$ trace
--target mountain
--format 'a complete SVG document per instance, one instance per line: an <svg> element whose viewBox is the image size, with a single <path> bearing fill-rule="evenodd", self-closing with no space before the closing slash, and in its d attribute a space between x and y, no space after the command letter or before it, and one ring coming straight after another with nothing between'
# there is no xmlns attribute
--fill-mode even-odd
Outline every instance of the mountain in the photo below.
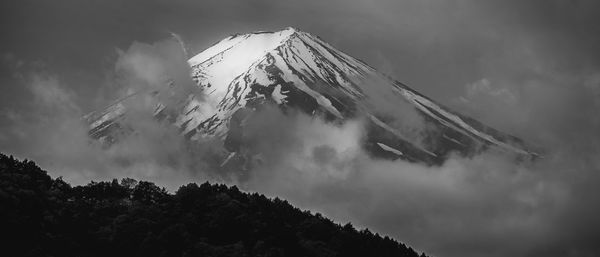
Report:
<svg viewBox="0 0 600 257"><path fill-rule="evenodd" d="M271 104L299 110L310 115L319 115L330 121L343 121L360 117L366 119L367 134L364 146L372 155L383 158L402 159L430 164L441 164L452 151L467 156L492 148L515 154L523 159L537 156L519 139L489 127L474 119L453 111L437 103L407 86L379 72L365 63L335 48L318 37L294 28L288 28L275 32L260 32L229 36L188 60L193 78L204 97L191 94L179 101L183 103L175 112L167 112L164 103L157 102L153 114L159 120L166 120L181 130L182 135L192 141L202 141L208 138L218 138L224 141L224 150L229 156L240 154L245 119L262 105ZM90 136L110 144L130 132L120 121L128 115L124 103L129 97L116 102L105 109L85 116L90 125Z"/></svg>
<svg viewBox="0 0 600 257"><path fill-rule="evenodd" d="M123 179L120 183L115 179L111 182L92 182L87 185L73 187L59 178L53 179L31 161L19 161L0 153L0 226L4 235L2 251L8 256L200 256L307 256L370 256L425 257L425 254L418 255L413 249L388 237L373 233L366 229L358 231L349 223L343 226L335 223L319 214L303 211L278 198L270 199L257 193L250 194L239 191L237 187L230 187L206 183L199 185L192 183L180 187L173 195L150 182Z"/></svg>

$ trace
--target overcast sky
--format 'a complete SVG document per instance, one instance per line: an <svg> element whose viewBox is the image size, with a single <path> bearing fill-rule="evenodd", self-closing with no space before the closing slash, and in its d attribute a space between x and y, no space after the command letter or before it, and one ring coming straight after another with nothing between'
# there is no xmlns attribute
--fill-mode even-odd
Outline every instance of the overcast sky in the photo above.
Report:
<svg viewBox="0 0 600 257"><path fill-rule="evenodd" d="M523 85L535 80L553 80L545 83L554 83L558 76L593 76L600 62L599 2L595 1L547 1L541 0L519 1L439 1L432 0L382 1L335 0L331 1L189 1L185 0L165 1L103 1L99 0L23 1L8 0L1 3L1 26L3 33L0 51L3 57L1 74L3 93L0 97L0 109L27 107L27 92L10 77L11 67L15 62L40 63L50 72L59 76L77 96L77 102L84 111L91 111L105 104L106 99L98 96L111 94L106 91L106 76L110 76L117 54L116 49L126 49L133 41L152 42L168 37L171 32L179 34L194 54L230 34L262 30L277 30L290 25L320 36L330 43L442 103L471 114L488 123L517 134L522 132L511 127L523 122L524 117L514 117L505 113L493 113L502 118L487 118L488 114L480 108L473 108L467 103L478 94L496 95L492 101L484 101L496 108L508 101L509 109L519 105L509 101L528 101Z"/></svg>
<svg viewBox="0 0 600 257"><path fill-rule="evenodd" d="M470 159L454 158L437 169L400 162L364 161L365 156L337 156L335 164L299 166L316 171L329 170L328 166L362 168L372 171L372 176L360 179L344 173L342 180L316 176L320 182L285 173L264 183L250 182L246 188L287 197L302 207L323 211L341 221L350 221L389 234L420 249L442 256L598 256L600 202L598 198L600 136L600 0L457 0L453 1L429 0L330 0L238 0L199 1L177 0L139 0L121 1L91 0L2 0L0 9L0 152L31 158L49 166L62 162L82 171L81 178L107 178L96 174L98 165L74 153L73 142L58 150L53 147L64 143L64 137L80 133L57 121L99 109L114 100L123 89L115 85L119 64L132 53L165 47L164 41L174 33L180 36L192 56L232 33L245 33L258 30L279 30L289 26L317 35L327 42L443 104L524 139L547 152L547 159L529 167L508 164L494 156L485 155ZM326 124L303 124L294 119L286 129L304 134L360 135L360 129L351 124L341 128L333 128ZM276 163L270 168L297 171L297 159L320 162L305 156L287 156L295 163ZM154 158L163 152L135 153L136 158ZM61 158L44 159L43 151L58 152ZM299 194L291 189L314 188L314 194ZM180 184L190 177L182 176L164 183ZM305 181L301 186L280 187L287 182ZM371 203L372 213L363 210L364 200ZM178 166L164 165L160 168L176 170ZM98 156L95 152L79 151L89 156ZM353 195L352 201L338 195ZM41 141L53 143L48 148Z"/></svg>

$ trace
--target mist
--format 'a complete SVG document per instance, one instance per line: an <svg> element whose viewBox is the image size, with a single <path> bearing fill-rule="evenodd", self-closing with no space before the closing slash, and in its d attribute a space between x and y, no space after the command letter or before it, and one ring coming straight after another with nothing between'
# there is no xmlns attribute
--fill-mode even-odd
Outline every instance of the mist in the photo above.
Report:
<svg viewBox="0 0 600 257"><path fill-rule="evenodd" d="M77 96L66 87L58 76L44 71L43 64L22 64L13 72L26 86L37 108L26 113L4 113L12 125L11 130L4 130L2 144L18 146L10 151L20 157L33 159L54 175L76 184L127 177L152 181L173 191L185 183L210 181L237 185L246 190L283 198L300 207L322 213L340 223L350 222L357 226L388 235L435 256L592 256L599 252L597 245L600 209L594 196L598 194L600 164L595 158L600 151L597 143L598 119L590 107L597 106L597 81L589 78L579 80L583 91L567 93L556 86L531 86L531 95L538 101L528 101L528 111L539 115L528 116L531 123L547 126L534 136L527 137L545 150L542 158L531 162L515 162L515 157L493 149L469 158L453 155L440 166L430 166L398 160L394 161L375 159L362 150L366 118L361 116L343 123L326 121L321 117L270 106L255 111L244 128L253 161L249 168L236 174L224 174L219 168L220 140L191 145L172 124L157 121L150 111L159 101L176 110L183 102L173 101L191 93L203 98L189 77L189 70L180 44L172 39L167 39L151 44L134 42L127 50L119 50L110 83L123 96L139 93L125 102L129 114L123 122L136 132L108 148L89 138L87 125L81 118L84 114L72 98ZM466 95L474 109L477 102L484 111L490 102L476 97L504 96L494 91L491 82L481 81L473 87L474 93ZM386 94L372 94L381 112L390 113ZM400 120L412 120L414 109L407 109L396 117ZM171 94L150 94L154 91L164 92L165 87L175 87ZM178 83L169 84L169 78L174 78ZM416 131L419 127L415 126L406 131ZM571 114L588 109L577 116ZM551 114L543 114L549 110L557 110Z"/></svg>
<svg viewBox="0 0 600 257"><path fill-rule="evenodd" d="M265 119L257 118L265 132L261 131L253 135L264 147L261 166L255 168L249 181L241 183L244 189L284 198L299 206L323 213L339 222L351 222L355 225L393 236L412 246L436 256L594 256L598 250L595 239L599 238L597 216L600 210L594 199L599 190L595 185L600 182L595 151L584 155L572 153L569 143L563 141L564 147L548 149L542 159L531 162L515 162L515 158L503 152L491 150L470 158L454 155L439 167L406 162L401 160L393 161L374 159L360 148L364 133L363 123L359 120L340 125L327 123L320 119L298 113L290 116L267 112Z"/></svg>
<svg viewBox="0 0 600 257"><path fill-rule="evenodd" d="M30 101L37 103L33 109L8 112L3 114L10 127L4 130L0 139L4 151L17 157L35 160L41 166L52 171L52 175L63 177L66 181L76 184L85 184L92 181L129 177L141 180L155 181L172 190L190 181L204 181L209 179L210 173L201 171L208 169L201 158L212 158L213 148L218 142L207 141L200 147L190 147L188 142L172 124L157 121L152 114L158 103L164 104L164 113L172 113L179 109L188 95L195 95L199 100L203 97L191 79L186 57L179 43L169 38L152 44L134 42L127 50L117 50L119 56L116 60L106 85L115 92L112 99L127 98L122 103L127 110L126 118L121 121L122 125L132 133L110 147L88 136L89 125L83 118L86 114L76 104L75 95L59 77L44 70L43 64L23 64L12 71L28 90ZM219 181L216 177L213 181Z"/></svg>
<svg viewBox="0 0 600 257"><path fill-rule="evenodd" d="M322 213L340 223L351 222L356 226L387 235L434 256L600 256L600 204L598 200L600 177L600 83L598 2L594 1L556 1L401 1L330 1L259 3L156 1L144 6L137 1L117 3L91 1L27 2L18 8L10 1L3 2L2 28L10 33L0 48L2 94L0 98L0 152L35 161L53 176L61 176L72 184L127 177L154 182L173 191L183 184L206 181L235 184L247 191L258 192L287 199L296 206ZM247 134L252 140L253 161L249 169L233 174L220 171L221 143L219 139L191 145L173 125L156 121L151 112L158 102L166 103L167 113L180 107L182 94L204 98L188 75L187 56L180 43L183 39L191 52L199 52L230 33L284 28L291 25L316 35L443 104L521 138L543 156L535 161L515 162L513 156L491 150L469 158L453 155L439 167L407 162L374 159L361 149L367 117L359 116L342 124L271 106L253 114L255 123L247 124ZM109 148L91 139L83 116L131 94L137 94L125 103L130 113L124 123L136 132ZM392 95L372 91L377 109L399 121L395 127L417 141L421 130L426 129L408 104L398 111ZM172 94L160 94L173 82ZM181 34L180 39L168 38L172 31Z"/></svg>

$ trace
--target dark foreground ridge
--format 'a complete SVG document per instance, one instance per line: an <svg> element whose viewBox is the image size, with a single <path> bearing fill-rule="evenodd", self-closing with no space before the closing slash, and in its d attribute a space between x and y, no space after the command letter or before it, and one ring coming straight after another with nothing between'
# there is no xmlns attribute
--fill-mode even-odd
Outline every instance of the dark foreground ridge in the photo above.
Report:
<svg viewBox="0 0 600 257"><path fill-rule="evenodd" d="M92 182L88 185L72 187L60 178L53 179L32 161L22 161L0 154L0 223L4 256L241 256L415 256L419 256L414 250L387 237L382 237L367 230L358 231L349 224L341 226L320 215L301 210L278 198L268 199L263 195L240 192L237 187L205 183L199 186L193 183L180 187L174 195L150 182L138 182L132 179L124 179L119 183L116 179L111 182Z"/></svg>

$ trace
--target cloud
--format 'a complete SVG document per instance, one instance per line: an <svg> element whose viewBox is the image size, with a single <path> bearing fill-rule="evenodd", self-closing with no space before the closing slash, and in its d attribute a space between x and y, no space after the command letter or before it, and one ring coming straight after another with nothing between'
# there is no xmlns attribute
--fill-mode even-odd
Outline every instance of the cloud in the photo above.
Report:
<svg viewBox="0 0 600 257"><path fill-rule="evenodd" d="M141 92L144 97L149 96L156 97L155 102L160 102L168 108L177 109L183 104L181 100L192 94L201 100L203 96L189 74L191 74L191 69L187 63L187 55L178 38L175 37L150 44L135 42L125 51L118 50L119 56L115 65L115 71L117 75L117 82L125 92L122 94L129 94ZM151 94L154 92L158 94Z"/></svg>
<svg viewBox="0 0 600 257"><path fill-rule="evenodd" d="M28 84L31 92L33 96L33 100L37 101L40 105L51 108L50 111L69 111L75 113L80 111L73 101L74 94L63 87L61 87L57 78L48 74L38 73L29 74L31 80Z"/></svg>
<svg viewBox="0 0 600 257"><path fill-rule="evenodd" d="M20 72L32 99L39 103L33 111L8 110L3 112L3 119L9 119L12 126L0 138L3 148L24 157L32 158L54 174L76 183L120 177L130 177L153 181L172 190L189 181L205 181L235 183L246 190L282 197L303 208L321 212L339 222L347 222L392 236L420 250L439 256L592 256L600 251L595 245L599 223L596 217L600 214L594 198L598 193L600 163L595 158L599 152L597 130L600 126L592 108L598 106L597 73L570 75L565 73L528 80L515 92L496 77L479 80L465 87L470 105L499 121L506 121L522 115L531 127L523 132L548 151L540 161L516 163L502 154L491 151L468 158L453 156L440 166L427 166L409 162L374 159L363 151L365 116L341 123L333 123L297 112L270 106L249 113L250 117L244 121L244 169L231 173L220 170L220 140L200 145L189 144L172 125L155 121L151 109L160 101L175 110L183 103L176 100L187 94L199 94L186 74L189 70L177 42L169 40L153 44L135 43L120 53L114 66L115 80L121 94L142 91L126 103L130 111L124 124L133 128L135 133L106 150L87 136L87 125L80 118L83 113L74 100L76 94L56 75L45 72ZM411 107L395 113L398 99L372 86L369 95L377 96L368 103L378 110L399 120L398 129L408 126L407 132L424 130ZM172 76L182 85L164 83ZM503 88L517 97L507 99ZM558 74L542 68L540 74ZM572 90L565 84L578 85L577 90Z"/></svg>
<svg viewBox="0 0 600 257"><path fill-rule="evenodd" d="M190 50L198 52L230 33L275 29L292 25L320 36L337 47L372 64L430 97L504 131L511 132L546 150L543 158L534 163L513 163L492 152L466 159L455 156L439 167L427 167L413 163L375 160L365 155L357 146L363 133L360 119L344 124L333 124L299 114L283 115L272 109L254 115L270 127L250 130L255 140L254 168L247 171L251 176L237 181L247 189L284 197L303 207L323 212L337 221L348 221L385 233L438 256L597 256L600 229L597 199L600 118L597 113L600 104L598 86L599 63L598 1L382 1L373 2L345 1L280 1L276 3L223 1L195 3L187 1L139 3L68 1L2 7L6 21L0 24L9 33L0 51L15 53L5 58L25 79L13 84L3 81L0 112L0 149L36 160L52 173L80 183L95 179L130 176L156 181L161 185L175 187L190 180L220 179L211 172L213 147L200 147L193 155L171 127L155 124L142 106L156 104L157 98L145 97L131 103L131 110L140 110L128 123L141 132L107 152L88 141L86 128L79 118L86 110L96 109L95 99L106 64L118 80L109 79L120 94L138 90L161 90L170 67L182 67L184 63L170 60L185 59L175 42L129 44L134 40L149 42L164 36L166 31L176 31L189 42ZM48 64L45 72L26 73L24 61L38 58ZM398 128L416 123L409 114L399 116ZM110 54L116 45L124 50L116 56L118 66ZM382 113L393 113L393 108L381 105ZM187 68L176 68L175 72L187 75ZM174 99L160 94L162 102ZM80 8L64 8L75 4Z"/></svg>
<svg viewBox="0 0 600 257"><path fill-rule="evenodd" d="M208 141L201 147L190 147L177 128L165 122L158 122L153 115L154 107L159 103L165 105L164 113L175 112L183 103L180 99L187 99L188 94L194 94L201 100L202 94L197 91L189 74L189 67L178 43L171 38L154 44L134 43L125 51L120 51L119 56L114 66L116 75L108 82L117 85L119 94L123 97L134 92L140 93L123 102L127 109L127 115L121 125L135 132L108 148L88 136L89 124L82 118L84 114L76 102L76 95L68 84L44 69L44 65L30 65L14 71L26 88L31 100L36 103L31 109L4 109L1 117L8 125L4 127L0 143L3 152L34 160L57 176L61 176L71 183L80 184L95 180L104 180L113 177L128 177L159 182L172 190L189 181L203 181L210 178L209 166L203 160L219 153L212 149L219 143ZM219 181L218 176L211 180Z"/></svg>
<svg viewBox="0 0 600 257"><path fill-rule="evenodd" d="M394 236L412 246L436 256L593 256L598 250L590 238L598 237L596 217L600 212L593 199L598 192L594 185L598 183L598 162L592 162L594 155L574 156L562 148L550 150L544 159L531 163L515 163L513 159L498 152L491 151L469 158L453 156L439 167L406 162L373 159L360 148L364 127L360 121L352 121L346 124L331 124L317 118L297 114L286 116L268 113L268 119L258 119L266 130L263 135L253 135L267 151L262 151L261 162L252 169L250 180L237 182L245 189L282 197L301 207L321 212L339 222L352 222L356 225Z"/></svg>
<svg viewBox="0 0 600 257"><path fill-rule="evenodd" d="M461 98L467 102L472 101L468 99L481 97L483 95L484 97L497 98L497 101L501 101L508 105L517 101L517 96L507 88L503 88L497 89L492 87L489 80L484 78L473 83L467 84L466 89L467 98Z"/></svg>

